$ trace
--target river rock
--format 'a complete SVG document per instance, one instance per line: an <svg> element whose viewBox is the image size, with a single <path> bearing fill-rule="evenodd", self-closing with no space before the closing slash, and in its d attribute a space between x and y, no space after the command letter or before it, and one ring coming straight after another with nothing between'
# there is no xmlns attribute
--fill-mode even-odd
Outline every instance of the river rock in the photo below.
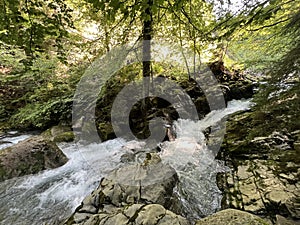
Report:
<svg viewBox="0 0 300 225"><path fill-rule="evenodd" d="M299 221L297 222L290 220L286 219L286 218L279 215L276 215L276 225L299 225L300 223Z"/></svg>
<svg viewBox="0 0 300 225"><path fill-rule="evenodd" d="M247 225L272 225L269 222L259 217L243 211L232 209L227 209L218 212L212 215L198 221L195 225Z"/></svg>
<svg viewBox="0 0 300 225"><path fill-rule="evenodd" d="M73 215L65 224L126 224L130 222L137 224L187 224L187 221L182 217L167 210L178 208L174 204L179 202L174 200L173 189L178 181L176 171L171 167L162 163L160 157L155 153L147 153L145 159L142 163L128 164L114 170L105 178L101 180L99 187L83 200L82 204L78 207Z"/></svg>
<svg viewBox="0 0 300 225"><path fill-rule="evenodd" d="M158 204L147 204L149 205L141 204L134 204L129 206L121 208L117 208L112 212L102 212L98 214L90 215L85 214L83 215L74 214L74 221L76 224L91 225L101 224L102 225L121 225L125 224L146 225L144 224L151 225L188 225L190 224L186 219L179 215L177 215L170 211L165 209L164 207ZM73 224L72 222L67 224Z"/></svg>
<svg viewBox="0 0 300 225"><path fill-rule="evenodd" d="M265 136L248 137L248 133L250 129L256 129L252 124L253 120L251 112L239 113L228 120L227 129L220 157L228 166L232 168L232 171L218 175L218 181L219 187L223 192L222 208L234 208L244 210L252 213L266 216L275 223L277 214L295 221L300 219L300 183L299 179L300 175L300 160L299 156L300 152L299 144L300 140L299 135L300 131L289 132L286 130L275 130L266 132Z"/></svg>
<svg viewBox="0 0 300 225"><path fill-rule="evenodd" d="M74 132L73 132L71 127L66 125L57 125L48 129L42 133L42 137L43 135L45 138L50 140L56 143L65 142L70 142L74 141L75 137Z"/></svg>
<svg viewBox="0 0 300 225"><path fill-rule="evenodd" d="M58 126L53 126L50 130L51 136L51 140L55 142L72 142L74 139L74 134L70 126L56 125Z"/></svg>
<svg viewBox="0 0 300 225"><path fill-rule="evenodd" d="M222 89L224 93L225 100L228 101L232 100L233 99L239 99L246 98L244 99L250 98L254 95L254 91L257 86L256 84L249 80L241 80L239 81L232 81L227 83L223 83ZM224 88L225 85L228 88Z"/></svg>
<svg viewBox="0 0 300 225"><path fill-rule="evenodd" d="M34 174L46 169L50 169L58 167L64 165L68 160L64 153L59 149L55 143L42 136L34 136L5 149L0 151L0 181L12 178L29 174Z"/></svg>

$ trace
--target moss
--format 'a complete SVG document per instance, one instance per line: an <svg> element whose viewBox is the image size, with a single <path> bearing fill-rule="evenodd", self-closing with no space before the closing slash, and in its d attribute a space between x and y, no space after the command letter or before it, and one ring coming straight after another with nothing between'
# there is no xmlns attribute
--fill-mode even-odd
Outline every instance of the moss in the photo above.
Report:
<svg viewBox="0 0 300 225"><path fill-rule="evenodd" d="M4 122L0 121L0 134L9 130L10 126L9 126L8 122L4 121L2 121Z"/></svg>
<svg viewBox="0 0 300 225"><path fill-rule="evenodd" d="M74 141L74 139L75 137L73 132L71 130L70 132L66 132L59 134L53 138L53 141L56 142L70 142Z"/></svg>
<svg viewBox="0 0 300 225"><path fill-rule="evenodd" d="M52 134L51 136L51 131L52 130L48 129L41 133L41 135L46 139L51 139Z"/></svg>
<svg viewBox="0 0 300 225"><path fill-rule="evenodd" d="M72 132L71 127L67 126L64 126L58 125L46 130L42 133L42 135L45 140L51 140L55 142L70 142L74 141L75 137L74 133Z"/></svg>
<svg viewBox="0 0 300 225"><path fill-rule="evenodd" d="M102 141L104 141L115 138L116 137L112 126L110 123L102 122L98 124L98 132L100 137Z"/></svg>

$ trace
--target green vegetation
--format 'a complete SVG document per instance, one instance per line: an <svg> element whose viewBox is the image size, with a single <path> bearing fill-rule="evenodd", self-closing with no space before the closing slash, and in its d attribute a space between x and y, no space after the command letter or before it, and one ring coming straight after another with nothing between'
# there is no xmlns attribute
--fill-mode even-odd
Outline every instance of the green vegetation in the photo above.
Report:
<svg viewBox="0 0 300 225"><path fill-rule="evenodd" d="M266 82L260 85L260 91L255 96L254 100L256 104L251 115L251 123L247 122L248 126L253 128L247 132L247 139L251 140L255 137L269 135L272 131L277 130L277 131L284 130L292 132L300 129L299 113L300 103L299 99L300 91L299 73L300 63L299 58L300 60L300 23L299 21L300 13L299 11L292 15L290 21L282 29L276 37L276 40L284 41L285 48L281 48L280 52L275 44L274 49L275 47L278 51L276 55L282 55L272 62L268 62L268 67L261 59L259 68L264 67L266 76L265 80Z"/></svg>
<svg viewBox="0 0 300 225"><path fill-rule="evenodd" d="M225 62L225 67L233 71L247 70L254 74L262 73L268 81L255 98L256 103L254 121L262 130L268 128L262 125L262 121L271 121L268 126L280 125L280 129L286 128L293 130L299 127L297 117L299 106L299 15L300 1L281 0L249 1L241 0L239 5L234 5L231 1L161 0L122 1L86 0L67 1L55 0L42 1L38 0L2 0L0 14L0 129L46 129L59 123L71 124L72 99L78 82L86 69L95 58L109 51L113 48L128 43L133 43L139 40L163 40L171 44L179 44L182 48L192 51L195 64L183 69L166 63L152 63L148 60L125 67L110 80L100 94L98 104L110 109L103 98L110 98L131 80L143 77L165 76L183 83L196 75L197 69L196 63L200 57L203 62ZM151 59L151 47L144 46L144 59ZM99 130L110 119L106 117L98 121ZM279 114L286 114L290 116L283 118ZM105 116L103 110L97 114Z"/></svg>

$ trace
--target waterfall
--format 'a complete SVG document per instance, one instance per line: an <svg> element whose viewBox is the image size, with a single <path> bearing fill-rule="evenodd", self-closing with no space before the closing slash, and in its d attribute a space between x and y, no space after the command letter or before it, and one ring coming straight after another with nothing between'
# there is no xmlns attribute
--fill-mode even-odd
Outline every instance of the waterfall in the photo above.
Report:
<svg viewBox="0 0 300 225"><path fill-rule="evenodd" d="M98 144L90 144L86 146L81 146L74 143L68 144L60 144L59 146L70 160L63 166L55 169L43 171L38 174L11 179L0 183L0 224L3 225L27 225L55 224L69 216L81 202L84 197L97 187L101 178L115 168L120 165L120 158L127 149L136 148L142 148L143 142L128 142L122 139L116 139ZM222 163L216 160L214 155L206 145L203 130L213 125L227 115L240 110L248 109L250 105L250 101L242 101L234 100L229 103L226 109L218 111L214 111L209 114L202 120L196 122L187 120L177 120L174 125L176 129L177 137L175 141L162 143L161 157L164 162L169 164L176 169L180 180L177 190L176 190L186 212L189 212L192 218L210 214L214 212L220 208L221 194L216 185L216 172L228 170ZM13 142L9 138L7 141Z"/></svg>
<svg viewBox="0 0 300 225"><path fill-rule="evenodd" d="M222 195L216 184L216 176L218 172L224 172L229 170L222 162L215 159L215 152L209 149L206 143L206 139L204 133L203 133L205 129L217 123L228 115L241 110L249 109L251 103L247 100L234 100L228 103L227 109L210 112L204 119L196 122L189 120L177 120L174 125L176 130L177 137L175 141L171 142L165 142L161 145L163 150L161 154L162 161L171 165L177 172L180 181L176 191L178 196L179 196L184 209L183 210L189 219L195 219L212 214L219 210L221 207L221 201Z"/></svg>

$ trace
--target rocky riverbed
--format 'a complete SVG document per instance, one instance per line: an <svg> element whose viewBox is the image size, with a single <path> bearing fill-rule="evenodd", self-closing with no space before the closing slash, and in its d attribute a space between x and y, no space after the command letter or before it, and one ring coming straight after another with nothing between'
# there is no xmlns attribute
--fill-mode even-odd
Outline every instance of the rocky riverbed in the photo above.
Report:
<svg viewBox="0 0 300 225"><path fill-rule="evenodd" d="M121 168L113 170L107 177L102 179L98 188L85 198L69 219L63 224L68 225L74 224L87 225L100 225L98 224L109 225L114 224L118 225L124 224L141 225L145 224L154 225L189 225L193 224L200 225L228 224L237 225L241 224L264 225L270 225L270 222L262 219L257 216L244 212L232 209L222 211L199 221L192 221L187 219L180 213L181 203L174 190L179 181L175 170L171 167L162 163L160 157L155 153L148 153L146 159L141 163L133 165L127 165Z"/></svg>
<svg viewBox="0 0 300 225"><path fill-rule="evenodd" d="M261 132L263 127L257 118L265 115L250 110L237 113L228 119L225 138L217 159L222 161L215 161L214 143L216 139L211 135L212 125L207 120L221 120L232 111L225 111L215 117L204 118L201 122L205 125L187 121L182 130L187 137L181 139L180 135L172 142L164 142L160 147L152 150L133 147L130 152L124 153L125 140L113 140L113 150L107 143L84 146L77 152L68 153L69 163L63 152L58 149L54 142L71 141L75 138L70 127L53 127L40 136L31 138L2 151L1 169L6 166L1 179L8 179L13 177L37 173L36 177L30 175L15 183L22 184L15 188L11 182L14 178L6 181L12 187L0 193L7 200L7 193L22 193L24 185L33 190L27 190L23 196L30 192L33 197L27 204L49 209L45 205L58 209L67 208L67 212L71 212L70 201L60 196L72 182L72 190L81 192L79 197L73 192L70 198L84 198L81 204L74 210L72 215L55 216L57 211L51 211L51 217L33 209L34 213L17 213L16 219L10 220L11 208L3 207L10 212L3 213L4 223L14 221L21 225L23 214L28 217L26 221L56 224L110 225L115 224L146 224L161 225L165 224L228 225L252 224L257 225L295 225L300 221L299 176L300 130L295 126L285 129L275 127L269 114L268 130ZM221 85L226 101L235 98L251 97L255 86L252 82L240 80L233 82L227 81ZM210 110L205 99L195 85L189 84L184 89L192 96L201 118ZM158 111L154 112L148 118L159 116L170 116L171 121L178 118L167 103L153 100L154 107L162 104ZM115 137L105 125L104 140ZM295 118L288 114L276 117L283 121ZM79 182L88 182L83 191L78 191ZM132 112L134 117L139 117L138 109L136 105ZM32 179L34 186L28 185L26 179ZM20 162L27 165L26 169L19 168ZM16 211L19 206L10 203ZM94 191L86 196L92 186ZM59 167L65 165L52 172L51 168ZM82 178L87 175L95 178ZM18 204L22 204L23 200L18 200ZM89 162L92 169L87 169ZM101 176L99 171L106 171ZM37 186L38 194L34 193ZM37 221L36 216L42 216ZM243 102L236 102L241 106ZM32 218L29 214L36 215ZM141 132L137 128L136 133ZM45 179L41 183L40 178ZM58 205L56 201L62 201Z"/></svg>
<svg viewBox="0 0 300 225"><path fill-rule="evenodd" d="M222 150L218 157L224 160L227 168L222 169L229 172L218 173L217 180L219 188L223 193L222 207L219 212L206 214L203 219L194 219L186 209L187 202L189 198L193 203L208 207L207 204L196 199L201 190L205 191L205 182L198 186L198 191L192 186L188 187L181 182L187 182L192 185L196 184L196 180L190 181L189 173L193 175L193 168L197 170L201 168L193 165L195 158L189 163L190 152L180 151L185 146L180 138L180 133L177 138L178 144L169 142L169 148L176 149L175 156L184 155L185 161L168 161L165 157L172 159L171 153L166 150L162 154L157 148L150 151L135 146L131 147L124 143L119 143L131 151L117 150L113 153L121 163L105 175L93 192L85 197L82 202L68 219L61 219L52 220L51 224L83 224L88 225L109 224L176 224L181 225L188 224L207 225L222 224L285 225L297 224L299 217L299 197L298 168L299 132L273 132L265 137L261 137L243 141L243 132L239 130L241 124L248 124L251 119L251 109L249 111L235 114L227 121L227 130ZM52 135L61 136L64 132L69 137L69 129L56 127L43 134L43 138L48 138L52 140L57 140ZM68 173L73 173L70 165L73 159L62 170L60 181L55 186L66 186L64 175L68 167ZM189 129L202 126L186 121L183 128L189 127ZM15 147L25 144L40 137L34 137L24 142L19 143ZM197 144L194 150L201 153L201 144ZM98 158L97 156L87 152L86 157ZM184 198L180 190L185 192L188 198ZM51 190L51 184L42 184ZM42 176L46 177L47 172L36 177ZM235 107L242 104L237 101ZM202 152L201 157L208 153ZM101 156L105 152L98 152ZM67 203L62 203L65 208ZM183 134L189 134L182 130ZM193 141L190 136L189 142ZM59 169L55 173L59 174ZM90 161L81 161L86 163Z"/></svg>

